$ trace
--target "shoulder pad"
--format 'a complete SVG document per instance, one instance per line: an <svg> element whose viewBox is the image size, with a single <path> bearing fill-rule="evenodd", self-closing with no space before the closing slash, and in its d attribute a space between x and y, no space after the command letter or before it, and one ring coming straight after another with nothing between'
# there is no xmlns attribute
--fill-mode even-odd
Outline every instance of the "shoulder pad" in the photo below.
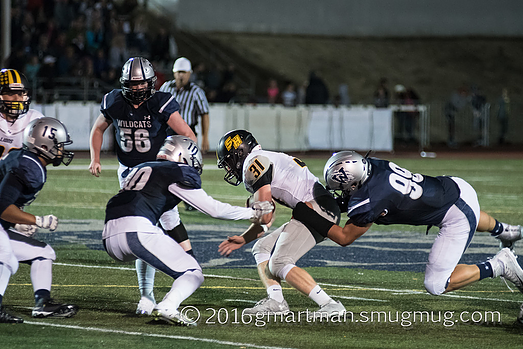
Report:
<svg viewBox="0 0 523 349"><path fill-rule="evenodd" d="M201 178L197 170L190 166L182 164L179 164L179 168L182 174L182 178L180 179L179 184L183 185L185 187L193 189L200 189L201 187Z"/></svg>
<svg viewBox="0 0 523 349"><path fill-rule="evenodd" d="M256 187L257 182L264 178L264 185L269 184L272 180L272 163L269 158L262 155L258 155L251 158L244 166L244 182L247 189ZM269 173L271 178L267 178Z"/></svg>

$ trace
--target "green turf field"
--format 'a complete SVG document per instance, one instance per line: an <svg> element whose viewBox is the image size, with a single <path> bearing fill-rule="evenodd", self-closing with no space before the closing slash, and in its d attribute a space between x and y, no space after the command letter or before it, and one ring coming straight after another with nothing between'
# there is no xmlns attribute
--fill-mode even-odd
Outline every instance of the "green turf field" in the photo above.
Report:
<svg viewBox="0 0 523 349"><path fill-rule="evenodd" d="M307 269L330 295L341 300L353 316L330 323L310 322L304 318L304 312L316 309L316 304L284 283L284 292L294 314L281 318L246 318L241 316L241 310L252 305L252 299L260 299L266 296L254 268L205 268L206 279L202 287L181 305L193 316L200 312L197 328L185 328L154 324L150 318L134 316L137 299L137 282L133 265L114 262L104 251L90 250L81 245L55 246L58 258L54 268L53 296L64 302L74 302L80 306L80 312L72 319L31 319L30 312L33 301L28 265L21 265L17 274L12 277L3 302L11 312L24 317L25 325L0 324L0 348L13 348L221 348L436 348L521 347L523 329L515 321L523 295L511 291L499 280L486 280L446 296L434 297L423 291L423 273L385 271L327 267ZM514 224L523 224L523 187L522 183L523 159L448 159L394 158L395 163L412 171L433 175L447 174L462 177L476 188L482 209L499 219ZM39 215L53 213L63 220L102 219L106 202L119 189L114 169L104 169L100 178L92 177L87 170L88 160L76 159L70 165L82 167L74 170L59 167L48 172L48 184L27 211ZM223 172L215 169L215 162L209 157L203 175L203 187L215 198L232 204L243 205L248 194L243 187L233 187L223 181ZM199 213L180 210L183 222L247 227L245 222L236 223L214 220ZM158 272L156 279L156 296L159 300L169 290L172 280ZM325 159L302 157L320 179ZM278 206L276 225L288 220L290 210ZM116 160L105 160L103 166L116 166ZM387 231L391 227L373 226L372 230Z"/></svg>

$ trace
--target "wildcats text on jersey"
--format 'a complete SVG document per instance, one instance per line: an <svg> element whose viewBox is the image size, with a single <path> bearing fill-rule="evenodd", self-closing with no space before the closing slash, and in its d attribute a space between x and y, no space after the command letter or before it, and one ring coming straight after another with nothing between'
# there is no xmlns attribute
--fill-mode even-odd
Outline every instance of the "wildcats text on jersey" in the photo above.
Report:
<svg viewBox="0 0 523 349"><path fill-rule="evenodd" d="M146 121L142 121L124 120L118 120L118 125L119 127L130 128L151 128L152 124L150 120Z"/></svg>

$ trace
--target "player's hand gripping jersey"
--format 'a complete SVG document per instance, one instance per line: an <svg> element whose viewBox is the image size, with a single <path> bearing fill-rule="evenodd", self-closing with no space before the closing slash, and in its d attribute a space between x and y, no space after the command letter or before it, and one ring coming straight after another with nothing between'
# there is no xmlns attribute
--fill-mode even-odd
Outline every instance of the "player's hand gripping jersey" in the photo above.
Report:
<svg viewBox="0 0 523 349"><path fill-rule="evenodd" d="M372 167L372 172L369 178L357 192L350 197L347 212L352 222L357 225L363 226L369 223L386 224L433 225L437 225L441 222L449 208L457 201L460 195L460 191L456 183L449 177L443 176L433 177L416 174L404 169L389 161L369 158L368 160Z"/></svg>
<svg viewBox="0 0 523 349"><path fill-rule="evenodd" d="M127 102L120 89L115 89L105 95L101 104L101 112L115 126L115 135L118 145L117 152L117 156L120 163L128 167L133 167L145 161L154 161L158 152L162 145L167 135L167 122L171 114L180 110L180 106L173 96L168 93L161 92L157 92L144 102L136 109Z"/></svg>

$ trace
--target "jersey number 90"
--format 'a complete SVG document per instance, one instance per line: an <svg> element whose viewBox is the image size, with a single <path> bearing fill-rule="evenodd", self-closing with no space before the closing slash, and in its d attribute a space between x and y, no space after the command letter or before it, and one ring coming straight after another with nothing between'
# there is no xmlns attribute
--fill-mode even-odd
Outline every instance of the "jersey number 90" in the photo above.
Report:
<svg viewBox="0 0 523 349"><path fill-rule="evenodd" d="M135 130L133 135L133 130L129 128L120 128L120 148L125 152L130 152L134 149L141 153L147 153L151 148L151 143L149 137L149 132L145 129L139 129Z"/></svg>

